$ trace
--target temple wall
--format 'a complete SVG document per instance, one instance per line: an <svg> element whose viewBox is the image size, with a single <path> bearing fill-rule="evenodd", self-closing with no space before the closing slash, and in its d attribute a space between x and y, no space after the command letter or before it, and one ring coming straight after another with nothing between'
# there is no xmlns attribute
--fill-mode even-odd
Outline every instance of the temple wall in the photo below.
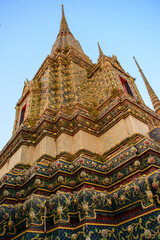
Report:
<svg viewBox="0 0 160 240"><path fill-rule="evenodd" d="M125 123L124 119L121 119L121 120L105 133L100 137L100 141L101 149L100 153L102 154L117 144L128 136L128 134Z"/></svg>
<svg viewBox="0 0 160 240"><path fill-rule="evenodd" d="M2 168L2 171L0 171L0 178L6 172L10 171L17 163L28 163L31 165L40 158L44 154L49 156L54 157L62 152L66 152L74 154L81 149L85 149L91 151L95 153L102 154L110 149L128 137L138 132L146 136L149 130L147 125L132 116L128 116L126 119L122 119L106 132L102 136L98 137L86 132L80 130L73 136L68 135L63 133L56 139L50 136L46 136L35 146L30 146L22 145L7 162Z"/></svg>
<svg viewBox="0 0 160 240"><path fill-rule="evenodd" d="M67 151L65 152L73 153L74 144L73 139L74 137L68 135L64 133L63 133L57 138L56 142L57 152L58 155L61 152Z"/></svg>
<svg viewBox="0 0 160 240"><path fill-rule="evenodd" d="M148 126L144 123L132 116L128 116L125 120L126 126L129 134L138 133L145 135L146 135L149 130Z"/></svg>
<svg viewBox="0 0 160 240"><path fill-rule="evenodd" d="M45 154L50 155L53 157L55 157L57 150L56 152L56 148L57 148L55 139L48 136L45 136L34 148L34 152L33 157L34 155L34 160L33 162L37 161L41 156ZM31 164L33 163L31 162L30 162Z"/></svg>
<svg viewBox="0 0 160 240"><path fill-rule="evenodd" d="M84 131L81 130L77 132L74 137L74 152L75 154L78 150L82 149L86 149L93 152L98 153L100 153L99 138L100 137L97 137L89 133L84 132Z"/></svg>
<svg viewBox="0 0 160 240"><path fill-rule="evenodd" d="M10 159L8 159L4 166L1 168L0 174L0 178L7 172L9 172L16 164L20 162L21 158L22 148L21 146L14 154Z"/></svg>

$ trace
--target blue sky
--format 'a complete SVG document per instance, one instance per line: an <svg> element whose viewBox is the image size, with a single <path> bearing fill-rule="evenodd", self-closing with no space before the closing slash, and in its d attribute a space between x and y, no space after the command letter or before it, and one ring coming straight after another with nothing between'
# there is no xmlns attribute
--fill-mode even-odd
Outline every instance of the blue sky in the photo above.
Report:
<svg viewBox="0 0 160 240"><path fill-rule="evenodd" d="M136 84L147 106L152 107L152 106L143 82L132 57L135 56L148 80L160 99L160 75L159 77L160 63L159 59L160 53L160 0L76 0L13 0L0 0L0 81L1 85L0 104L1 115L0 122L0 151L11 137L15 115L15 107L21 95L26 78L32 80L43 61L50 52L55 41L59 30L61 17L61 4L64 4L65 15L70 29L75 38L79 41L86 55L88 55L95 64L98 58L98 51L97 42L99 42L105 55L111 56L113 54L117 55L118 60L124 69L132 76L136 78Z"/></svg>

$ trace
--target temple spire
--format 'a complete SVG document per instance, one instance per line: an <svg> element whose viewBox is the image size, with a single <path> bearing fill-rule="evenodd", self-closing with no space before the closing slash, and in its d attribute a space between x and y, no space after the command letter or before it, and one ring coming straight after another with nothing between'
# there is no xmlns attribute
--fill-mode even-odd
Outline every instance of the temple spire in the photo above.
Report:
<svg viewBox="0 0 160 240"><path fill-rule="evenodd" d="M151 101L156 113L159 115L160 115L160 101L153 90L145 76L142 70L136 60L135 57L133 57L136 64L143 79L147 89L148 93L150 97Z"/></svg>
<svg viewBox="0 0 160 240"><path fill-rule="evenodd" d="M82 55L81 56L91 63L91 60L85 55L81 46L78 40L75 39L69 28L65 17L63 5L62 6L62 14L60 26L59 32L56 39L55 43L53 45L51 52L51 56L56 56L61 53L66 54L70 51L71 53L71 48L73 52L74 50L75 55L79 54L79 51Z"/></svg>
<svg viewBox="0 0 160 240"><path fill-rule="evenodd" d="M63 32L67 32L65 31L70 32L67 22L65 17L63 5L62 3L62 16L61 20L60 29L59 33Z"/></svg>
<svg viewBox="0 0 160 240"><path fill-rule="evenodd" d="M99 44L99 42L97 42L99 51L99 59L101 59L104 55L101 48Z"/></svg>

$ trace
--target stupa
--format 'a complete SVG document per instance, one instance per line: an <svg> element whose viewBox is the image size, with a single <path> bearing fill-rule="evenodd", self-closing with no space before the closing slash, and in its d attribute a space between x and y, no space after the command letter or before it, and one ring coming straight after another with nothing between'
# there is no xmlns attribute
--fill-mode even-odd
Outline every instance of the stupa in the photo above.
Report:
<svg viewBox="0 0 160 240"><path fill-rule="evenodd" d="M104 54L98 43L99 57L97 63L93 64L89 57L84 53L80 44L71 33L67 23L62 4L62 17L59 32L50 54L46 58L32 80L25 82L22 95L16 106L16 113L12 137L0 153L0 239L10 240L68 240L143 239L160 239L160 120L160 102L140 67L135 59L138 68L147 88L154 110L146 106L135 84L135 79L128 74L121 66L116 56L109 57Z"/></svg>

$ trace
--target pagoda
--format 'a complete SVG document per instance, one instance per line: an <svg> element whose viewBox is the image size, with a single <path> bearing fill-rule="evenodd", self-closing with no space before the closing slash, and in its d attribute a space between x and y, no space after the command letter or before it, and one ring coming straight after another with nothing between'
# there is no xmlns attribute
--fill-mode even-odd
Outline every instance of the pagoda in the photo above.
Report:
<svg viewBox="0 0 160 240"><path fill-rule="evenodd" d="M7 240L97 240L116 239L120 240L131 239L160 239L160 102L136 60L135 61L146 86L154 108L154 111L146 106L135 84L135 79L122 68L116 56L109 57L104 54L98 42L99 56L97 63L93 64L89 57L84 53L80 44L71 33L67 23L62 4L62 16L59 32L50 54L46 58L31 81L27 80L24 85L22 95L16 106L16 113L12 137L4 147L0 153L0 239Z"/></svg>

